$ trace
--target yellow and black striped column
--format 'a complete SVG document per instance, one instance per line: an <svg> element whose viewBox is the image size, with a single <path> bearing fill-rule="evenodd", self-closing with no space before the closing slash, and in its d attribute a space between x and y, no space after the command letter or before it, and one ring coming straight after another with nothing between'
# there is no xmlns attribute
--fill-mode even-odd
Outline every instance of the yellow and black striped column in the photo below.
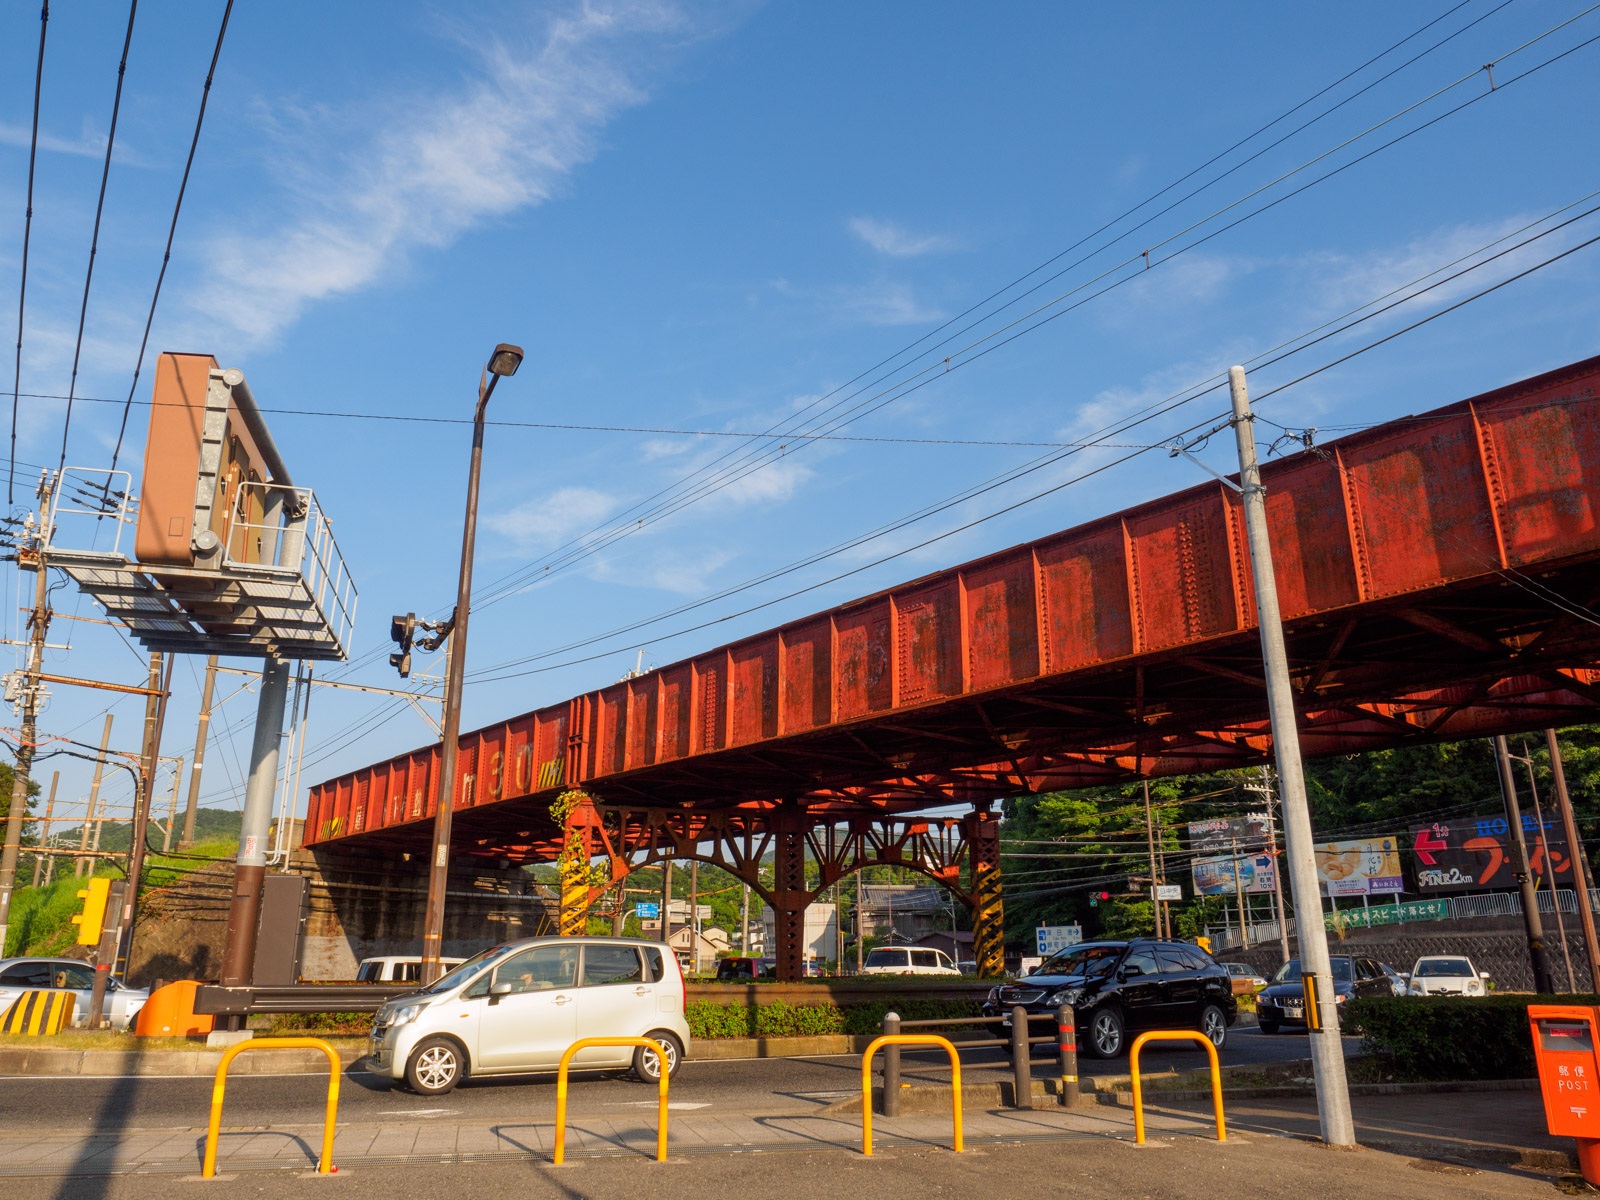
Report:
<svg viewBox="0 0 1600 1200"><path fill-rule="evenodd" d="M0 1018L0 1032L36 1036L49 1036L57 1034L71 1023L77 997L71 990L40 989L26 991L19 995Z"/></svg>
<svg viewBox="0 0 1600 1200"><path fill-rule="evenodd" d="M980 977L995 978L1004 974L1004 929L998 819L989 813L980 811L968 815L964 820L969 857L969 886L973 902L974 955Z"/></svg>
<svg viewBox="0 0 1600 1200"><path fill-rule="evenodd" d="M559 934L563 937L581 937L586 935L588 915L592 900L590 880L590 862L594 852L594 831L600 817L591 798L583 793L569 792L559 797L552 815L560 815L564 834L563 847L559 860L561 883Z"/></svg>

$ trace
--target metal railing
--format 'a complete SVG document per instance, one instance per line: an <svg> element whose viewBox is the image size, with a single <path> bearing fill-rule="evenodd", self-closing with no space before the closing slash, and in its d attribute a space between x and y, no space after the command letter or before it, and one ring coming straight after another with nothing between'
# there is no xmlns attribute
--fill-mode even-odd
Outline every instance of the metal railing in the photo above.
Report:
<svg viewBox="0 0 1600 1200"><path fill-rule="evenodd" d="M233 520L226 543L229 563L292 572L301 577L315 607L343 645L348 645L358 594L332 530L331 522L322 510L312 489L285 487L268 483L241 484L239 503L247 513L261 512L260 522Z"/></svg>
<svg viewBox="0 0 1600 1200"><path fill-rule="evenodd" d="M592 1047L642 1046L653 1050L657 1055L659 1087L658 1100L657 1162L665 1162L667 1157L668 1128L669 1061L663 1045L653 1039L641 1037L603 1037L580 1039L571 1044L562 1055L558 1068L556 1122L553 1161L553 1165L562 1165L564 1161L564 1140L566 1125L568 1074L573 1056L579 1050Z"/></svg>
<svg viewBox="0 0 1600 1200"><path fill-rule="evenodd" d="M896 1012L886 1013L882 1023L883 1035L892 1039L904 1030L996 1025L1010 1025L1009 1036L997 1038L973 1038L951 1043L959 1051L992 1048L1008 1048L1013 1066L1013 1108L1032 1108L1032 1066L1036 1063L1056 1064L1059 1068L1060 1103L1065 1106L1076 1105L1079 1091L1075 1015L1070 1005L1061 1005L1046 1013L1029 1013L1022 1005L1014 1005L1005 1015L902 1021ZM899 1116L900 1062L899 1042L890 1041L884 1050L883 1089L884 1116ZM1031 1035L1032 1022L1048 1022L1053 1032L1041 1037ZM1044 1059L1033 1058L1032 1048L1039 1045L1049 1045L1056 1052Z"/></svg>
<svg viewBox="0 0 1600 1200"><path fill-rule="evenodd" d="M124 526L136 525L138 519L137 500L131 493L131 476L129 472L83 467L68 467L57 474L48 517L48 527L42 539L50 544L64 517L72 529L85 528L84 541L96 541L105 522L110 521L111 553L121 552L120 541Z"/></svg>
<svg viewBox="0 0 1600 1200"><path fill-rule="evenodd" d="M1146 1140L1144 1123L1142 1090L1139 1069L1139 1056L1144 1045L1149 1041L1192 1040L1202 1044L1208 1055L1214 1111L1218 1142L1226 1141L1226 1132L1219 1061L1215 1046L1205 1034L1193 1031L1158 1031L1141 1033L1133 1042L1130 1052L1130 1070L1134 1107L1136 1144L1143 1144Z"/></svg>
<svg viewBox="0 0 1600 1200"><path fill-rule="evenodd" d="M949 1056L952 1075L953 1149L958 1153L963 1151L962 1091L960 1061L956 1048L950 1041L937 1035L885 1034L872 1041L863 1053L861 1069L863 1100L863 1156L872 1156L871 1069L872 1058L882 1046L927 1045L942 1047Z"/></svg>
<svg viewBox="0 0 1600 1200"><path fill-rule="evenodd" d="M333 1162L333 1152L339 1091L340 1065L337 1051L325 1041L313 1038L273 1038L244 1041L228 1048L223 1055L215 1076L202 1169L202 1178L214 1177L227 1070L234 1058L247 1051L311 1048L323 1051L330 1060L330 1077L325 1112L324 1132L318 1170L322 1174L336 1173L337 1169Z"/></svg>

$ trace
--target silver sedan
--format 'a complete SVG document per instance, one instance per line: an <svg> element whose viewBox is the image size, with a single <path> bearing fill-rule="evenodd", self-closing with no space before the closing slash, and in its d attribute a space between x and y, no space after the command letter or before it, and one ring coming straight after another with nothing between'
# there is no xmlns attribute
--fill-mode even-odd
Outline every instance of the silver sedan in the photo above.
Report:
<svg viewBox="0 0 1600 1200"><path fill-rule="evenodd" d="M0 1015L25 991L53 988L70 990L76 995L72 1024L83 1027L87 1023L95 968L83 962L68 958L17 957L0 960ZM126 1030L150 995L148 989L132 988L113 978L107 981L103 1015L115 1030Z"/></svg>

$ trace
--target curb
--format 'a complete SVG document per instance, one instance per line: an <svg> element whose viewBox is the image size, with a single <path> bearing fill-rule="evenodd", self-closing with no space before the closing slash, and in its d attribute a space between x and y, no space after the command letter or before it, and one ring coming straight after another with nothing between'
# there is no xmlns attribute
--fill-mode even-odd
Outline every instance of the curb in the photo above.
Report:
<svg viewBox="0 0 1600 1200"><path fill-rule="evenodd" d="M1538 1091L1539 1084L1537 1079L1516 1080L1452 1081L1405 1083L1351 1084L1348 1089L1352 1096L1375 1095L1441 1094L1476 1092ZM1260 1099L1310 1097L1316 1095L1314 1087L1303 1085L1229 1087L1225 1074L1223 1084L1224 1096L1236 1099ZM1151 1088L1144 1093L1146 1102L1211 1100L1211 1093L1208 1087L1200 1089L1171 1089ZM1102 1104L1131 1108L1133 1101L1132 1092L1124 1087L1126 1079L1117 1079L1111 1087L1102 1087L1098 1094Z"/></svg>
<svg viewBox="0 0 1600 1200"><path fill-rule="evenodd" d="M213 1076L222 1061L222 1050L170 1051L65 1050L48 1048L0 1047L0 1076ZM243 1055L230 1066L230 1075L322 1074L328 1072L327 1057L317 1050L285 1050L267 1054ZM340 1068L346 1071L366 1058L365 1050L340 1049Z"/></svg>

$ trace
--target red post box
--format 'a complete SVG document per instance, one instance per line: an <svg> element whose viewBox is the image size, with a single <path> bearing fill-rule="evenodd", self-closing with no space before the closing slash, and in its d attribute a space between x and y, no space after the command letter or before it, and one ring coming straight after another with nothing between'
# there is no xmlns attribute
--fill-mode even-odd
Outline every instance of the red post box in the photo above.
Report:
<svg viewBox="0 0 1600 1200"><path fill-rule="evenodd" d="M1548 1130L1553 1135L1575 1137L1580 1167L1586 1181L1600 1186L1600 1059L1597 1055L1600 1008L1575 1006L1530 1006L1528 1011Z"/></svg>

